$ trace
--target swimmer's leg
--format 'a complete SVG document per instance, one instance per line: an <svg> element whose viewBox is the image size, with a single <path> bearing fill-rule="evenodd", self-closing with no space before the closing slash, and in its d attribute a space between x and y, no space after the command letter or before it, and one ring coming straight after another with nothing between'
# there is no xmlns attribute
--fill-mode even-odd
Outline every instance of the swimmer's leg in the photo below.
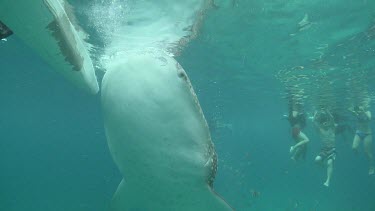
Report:
<svg viewBox="0 0 375 211"><path fill-rule="evenodd" d="M355 153L358 153L358 149L360 141L361 140L359 136L357 135L359 134L355 134L353 141L352 148Z"/></svg>
<svg viewBox="0 0 375 211"><path fill-rule="evenodd" d="M320 155L319 155L315 157L315 161L317 164L321 164L323 159Z"/></svg>
<svg viewBox="0 0 375 211"><path fill-rule="evenodd" d="M333 161L332 159L328 159L327 164L327 179L325 183L323 184L328 187L329 187L331 178L333 171Z"/></svg>
<svg viewBox="0 0 375 211"><path fill-rule="evenodd" d="M306 160L307 148L306 146L303 150L302 155L303 160Z"/></svg>
<svg viewBox="0 0 375 211"><path fill-rule="evenodd" d="M302 156L303 159L304 157L304 153L305 147L303 146L299 146L295 151L295 153L293 157L294 157L294 160L300 160Z"/></svg>
<svg viewBox="0 0 375 211"><path fill-rule="evenodd" d="M374 161L373 157L372 146L372 135L370 134L366 136L364 140L364 149L369 161L369 175L371 175L375 173Z"/></svg>

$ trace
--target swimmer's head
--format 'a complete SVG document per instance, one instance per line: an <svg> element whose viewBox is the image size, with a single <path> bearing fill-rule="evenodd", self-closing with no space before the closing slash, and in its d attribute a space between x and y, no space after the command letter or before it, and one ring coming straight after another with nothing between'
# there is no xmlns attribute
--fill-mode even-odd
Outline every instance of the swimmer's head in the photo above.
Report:
<svg viewBox="0 0 375 211"><path fill-rule="evenodd" d="M353 110L358 113L366 111L364 110L366 109L362 106L354 106Z"/></svg>
<svg viewBox="0 0 375 211"><path fill-rule="evenodd" d="M321 112L317 113L316 121L320 124L326 126L328 126L332 121L332 116L329 112L325 111L319 111Z"/></svg>

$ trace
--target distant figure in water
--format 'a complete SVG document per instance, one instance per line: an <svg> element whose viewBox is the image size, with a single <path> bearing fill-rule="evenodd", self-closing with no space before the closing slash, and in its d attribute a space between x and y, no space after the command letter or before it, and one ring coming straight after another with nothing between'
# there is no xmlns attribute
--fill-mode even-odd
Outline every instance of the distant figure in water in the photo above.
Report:
<svg viewBox="0 0 375 211"><path fill-rule="evenodd" d="M297 100L294 96L290 96L289 101L289 109L288 120L290 124L291 128L291 134L295 144L291 146L289 151L292 155L291 159L295 161L299 160L300 158L305 159L307 150L307 144L309 141L308 137L302 132L306 125L306 116L303 111L302 107L302 103Z"/></svg>
<svg viewBox="0 0 375 211"><path fill-rule="evenodd" d="M333 163L336 158L335 137L335 124L334 119L331 113L327 110L321 110L314 113L314 122L318 129L319 133L322 143L322 147L320 153L316 157L314 161L321 164L325 164L327 167L327 178L323 185L329 187L333 170Z"/></svg>
<svg viewBox="0 0 375 211"><path fill-rule="evenodd" d="M0 40L3 39L4 39L13 34L13 33L5 24L0 21Z"/></svg>
<svg viewBox="0 0 375 211"><path fill-rule="evenodd" d="M364 149L369 161L369 175L373 175L375 171L373 156L372 149L372 132L370 124L371 118L371 113L368 108L366 108L363 106L357 106L348 109L356 116L357 120L357 128L354 137L352 148L355 152L358 152L358 148L361 141L363 141Z"/></svg>

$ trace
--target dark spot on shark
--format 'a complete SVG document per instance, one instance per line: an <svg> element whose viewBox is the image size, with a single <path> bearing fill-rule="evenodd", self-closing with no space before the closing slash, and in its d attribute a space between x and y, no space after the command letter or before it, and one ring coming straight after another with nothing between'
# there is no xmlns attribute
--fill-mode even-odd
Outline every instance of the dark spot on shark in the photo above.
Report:
<svg viewBox="0 0 375 211"><path fill-rule="evenodd" d="M186 82L187 80L187 76L186 74L178 62L176 62L176 66L177 72L178 77L184 79Z"/></svg>
<svg viewBox="0 0 375 211"><path fill-rule="evenodd" d="M186 74L185 73L181 71L181 72L178 73L178 77L181 78L185 78L186 76Z"/></svg>
<svg viewBox="0 0 375 211"><path fill-rule="evenodd" d="M212 143L210 143L208 147L208 153L209 165L206 166L207 170L208 170L208 174L206 180L207 184L212 188L213 188L213 184L216 176L218 165L218 161L216 152Z"/></svg>

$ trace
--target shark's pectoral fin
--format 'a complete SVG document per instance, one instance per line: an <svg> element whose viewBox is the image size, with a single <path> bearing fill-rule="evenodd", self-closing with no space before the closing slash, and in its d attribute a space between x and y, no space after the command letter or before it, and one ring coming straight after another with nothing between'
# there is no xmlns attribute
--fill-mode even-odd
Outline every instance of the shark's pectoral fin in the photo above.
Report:
<svg viewBox="0 0 375 211"><path fill-rule="evenodd" d="M11 0L2 0L0 8L0 19L7 27L3 31L0 24L0 36L9 36L11 32L10 29L22 40L34 50L52 67L56 70L61 73L78 86L92 93L97 93L99 89L92 61L87 48L83 39L72 22L65 10L66 1L62 0L37 0L33 1Z"/></svg>

